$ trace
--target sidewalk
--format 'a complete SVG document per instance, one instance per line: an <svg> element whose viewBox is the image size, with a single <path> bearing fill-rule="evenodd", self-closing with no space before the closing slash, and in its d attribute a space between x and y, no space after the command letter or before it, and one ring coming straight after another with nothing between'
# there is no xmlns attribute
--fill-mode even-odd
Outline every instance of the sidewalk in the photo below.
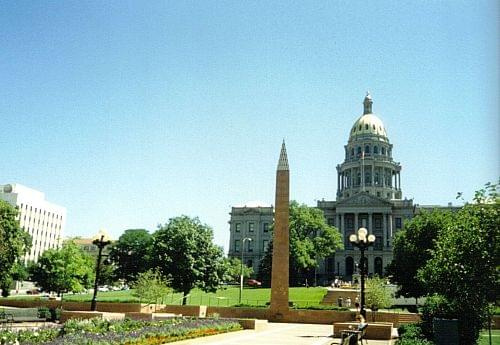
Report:
<svg viewBox="0 0 500 345"><path fill-rule="evenodd" d="M269 323L267 328L261 331L245 330L212 336L176 342L172 343L178 345L321 345L340 344L340 339L331 338L332 332L332 325L302 324L280 323ZM395 341L368 340L366 345L393 345Z"/></svg>

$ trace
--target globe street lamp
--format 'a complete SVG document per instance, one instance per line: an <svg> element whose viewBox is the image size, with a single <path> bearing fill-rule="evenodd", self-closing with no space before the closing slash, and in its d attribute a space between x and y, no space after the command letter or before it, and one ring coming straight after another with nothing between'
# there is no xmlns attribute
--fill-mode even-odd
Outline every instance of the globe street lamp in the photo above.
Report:
<svg viewBox="0 0 500 345"><path fill-rule="evenodd" d="M107 245L111 243L110 239L105 230L101 229L92 239L93 239L92 243L98 247L98 254L96 264L96 270L94 286L93 297L91 303L91 311L96 311L97 303L97 293L100 274L100 268L102 253L103 248Z"/></svg>
<svg viewBox="0 0 500 345"><path fill-rule="evenodd" d="M364 254L365 250L375 242L376 237L372 234L367 236L368 232L366 228L362 227L363 228L359 228L357 234L350 234L349 239L350 243L359 248L361 252L360 266L361 282L361 297L360 314L366 318L365 303L365 293L364 288L366 269L367 268L365 255Z"/></svg>
<svg viewBox="0 0 500 345"><path fill-rule="evenodd" d="M242 293L243 287L243 253L245 246L245 241L252 241L252 239L248 237L244 238L243 237L242 244L241 253L240 272L240 283L239 300L239 304L241 304Z"/></svg>

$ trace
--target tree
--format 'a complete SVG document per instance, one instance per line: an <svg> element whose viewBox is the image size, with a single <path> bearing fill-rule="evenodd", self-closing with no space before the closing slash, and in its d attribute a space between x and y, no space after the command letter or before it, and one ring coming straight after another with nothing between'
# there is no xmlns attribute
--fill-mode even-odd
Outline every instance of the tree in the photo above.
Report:
<svg viewBox="0 0 500 345"><path fill-rule="evenodd" d="M177 292L183 292L183 304L186 304L188 294L193 288L197 287L206 292L214 292L223 280L225 268L222 249L213 244L213 232L210 227L200 222L198 218L190 218L186 216L171 218L168 223L160 227L153 235L153 263L170 282L172 288Z"/></svg>
<svg viewBox="0 0 500 345"><path fill-rule="evenodd" d="M241 266L241 260L237 258L224 258L224 265L226 266L225 271L224 281L227 282L239 283L241 274L241 267L243 267L243 278L249 278L253 273L253 268L245 265Z"/></svg>
<svg viewBox="0 0 500 345"><path fill-rule="evenodd" d="M140 301L145 301L149 303L157 303L158 299L164 296L170 292L168 281L160 274L159 270L150 270L138 274L137 278L133 286L134 290L133 295L139 297Z"/></svg>
<svg viewBox="0 0 500 345"><path fill-rule="evenodd" d="M117 266L115 271L118 279L123 279L128 283L135 281L137 275L148 270L151 266L151 253L153 240L152 236L147 230L141 229L129 229L124 232L117 241L111 246L109 259Z"/></svg>
<svg viewBox="0 0 500 345"><path fill-rule="evenodd" d="M0 199L0 289L2 289L2 296L7 297L10 292L10 288L13 281L16 269L16 264L31 247L31 238L28 233L22 230L17 219L18 213L17 209L6 202Z"/></svg>
<svg viewBox="0 0 500 345"><path fill-rule="evenodd" d="M390 290L387 286L387 282L385 279L379 277L375 277L367 279L366 284L366 293L365 291L366 305L374 311L382 308L386 308L391 306L393 302L392 294Z"/></svg>
<svg viewBox="0 0 500 345"><path fill-rule="evenodd" d="M432 250L435 245L435 240L438 236L439 232L451 224L453 217L451 212L436 211L428 212L424 211L405 224L404 229L396 234L393 246L393 259L387 268L387 272L392 282L398 285L397 296L412 297L416 299L427 294L427 290L423 284L417 277L418 270L423 267L432 256Z"/></svg>
<svg viewBox="0 0 500 345"><path fill-rule="evenodd" d="M290 202L289 227L290 237L290 259L289 263L290 271L290 286L298 286L308 278L311 281L314 275L314 270L319 266L319 261L331 255L338 249L343 248L340 232L336 228L331 226L326 223L323 212L317 208L309 207L304 204L301 205L295 201ZM269 285L272 267L272 257L273 245L271 240L265 256L261 261L259 268L259 278L263 281L264 285Z"/></svg>
<svg viewBox="0 0 500 345"><path fill-rule="evenodd" d="M442 229L438 237L430 259L418 272L418 276L429 291L433 291L446 299L459 322L460 344L475 344L488 314L488 299L491 291L498 291L499 284L498 275L498 268L500 264L500 201L497 184L487 184L485 189L478 191L475 196L473 204L469 204L459 211L452 224Z"/></svg>
<svg viewBox="0 0 500 345"><path fill-rule="evenodd" d="M44 251L37 263L30 267L31 277L39 287L48 292L55 292L59 295L68 292L79 292L91 287L94 279L94 262L91 256L86 254L72 241L63 242L62 248L58 249L51 249Z"/></svg>

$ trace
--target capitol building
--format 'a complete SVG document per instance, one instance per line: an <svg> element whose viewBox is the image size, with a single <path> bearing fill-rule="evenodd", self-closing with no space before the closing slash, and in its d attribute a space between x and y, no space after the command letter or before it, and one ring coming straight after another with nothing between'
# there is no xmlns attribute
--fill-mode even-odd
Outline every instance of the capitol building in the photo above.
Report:
<svg viewBox="0 0 500 345"><path fill-rule="evenodd" d="M339 276L349 280L356 271L356 264L360 259L360 252L352 246L348 239L358 228L363 227L376 237L375 244L365 252L368 260L368 274L384 275L386 266L392 261L392 243L395 233L402 229L405 222L423 209L437 208L434 206L417 206L410 200L403 198L401 179L402 165L393 158L393 148L382 120L372 112L373 99L368 92L363 102L363 112L354 123L350 131L347 143L344 147L344 161L337 165L337 189L335 201L318 201L316 207L322 210L328 224L336 227L342 235L344 249L336 251L335 255L324 259L317 271L318 282L325 283ZM269 228L273 221L273 206L249 203L245 205L233 206L231 210L230 229L229 257L243 257L244 263L258 271L260 261L264 256L272 236ZM242 241L250 237L252 241Z"/></svg>

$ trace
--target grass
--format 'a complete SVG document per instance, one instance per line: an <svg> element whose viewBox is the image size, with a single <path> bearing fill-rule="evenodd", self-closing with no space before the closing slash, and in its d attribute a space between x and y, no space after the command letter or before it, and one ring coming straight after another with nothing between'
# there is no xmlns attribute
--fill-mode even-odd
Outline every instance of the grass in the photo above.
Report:
<svg viewBox="0 0 500 345"><path fill-rule="evenodd" d="M480 335L480 339L479 340L478 345L489 345L489 335L488 330L483 330ZM500 330L491 330L492 340L492 345L500 345Z"/></svg>
<svg viewBox="0 0 500 345"><path fill-rule="evenodd" d="M198 289L193 289L188 297L187 305L194 305L223 306L233 306L239 304L239 287L233 286L221 289L214 293L206 293ZM309 287L311 288L300 287L296 288L290 288L289 293L290 301L294 302L298 307L306 308L304 307L319 305L327 290L321 287ZM270 288L245 288L242 295L241 304L253 306L266 306L266 303L270 301ZM139 302L139 299L133 295L133 290L121 291L98 292L97 300L101 302L126 302L128 303ZM86 302L90 302L92 298L92 294L69 294L64 296L64 301ZM160 303L167 304L182 304L182 293L172 293L165 296ZM10 297L27 299L35 297Z"/></svg>

